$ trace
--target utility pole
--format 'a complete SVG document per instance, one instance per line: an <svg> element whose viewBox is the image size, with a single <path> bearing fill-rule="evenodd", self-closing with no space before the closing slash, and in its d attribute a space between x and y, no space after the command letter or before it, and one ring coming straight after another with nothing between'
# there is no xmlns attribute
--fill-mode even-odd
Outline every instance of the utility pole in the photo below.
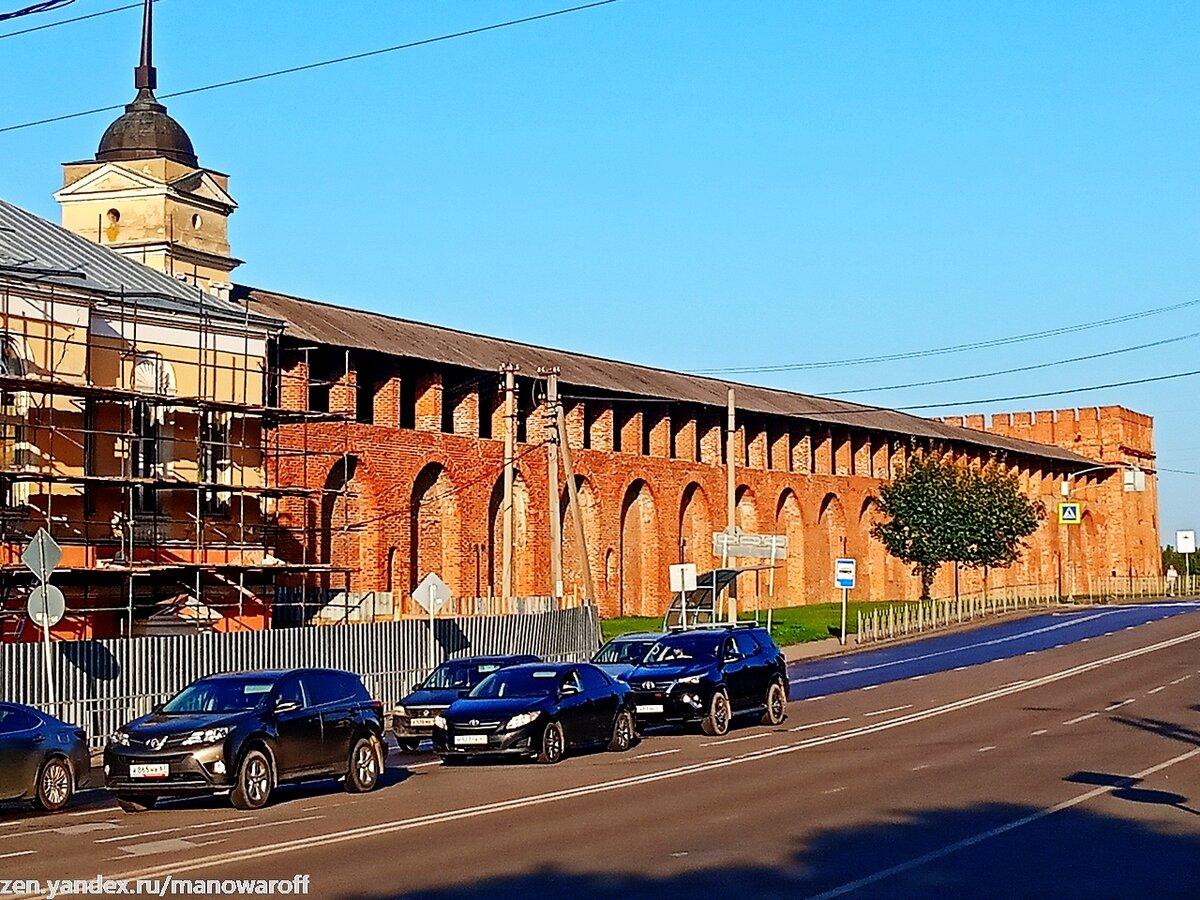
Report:
<svg viewBox="0 0 1200 900"><path fill-rule="evenodd" d="M736 526L736 496L735 457L736 431L735 414L735 392L733 387L729 387L727 397L726 458L727 482L727 521L726 532L732 537ZM737 618L736 577L730 586L728 602L728 622L735 625ZM726 542L721 567L728 567L728 542Z"/></svg>
<svg viewBox="0 0 1200 900"><path fill-rule="evenodd" d="M579 550L580 564L584 579L585 599L590 604L597 602L586 541L586 537L574 474L563 409L560 403L556 409L556 420L559 443L561 447L564 473L568 489L568 496Z"/></svg>
<svg viewBox="0 0 1200 900"><path fill-rule="evenodd" d="M557 599L563 595L561 511L558 475L558 446L560 438L557 421L558 401L558 376L560 369L556 366L537 369L540 374L545 374L547 381L546 401L549 430L547 446L548 474L548 501L551 575L551 595Z"/></svg>
<svg viewBox="0 0 1200 900"><path fill-rule="evenodd" d="M502 603L506 606L512 595L512 561L514 522L513 496L514 480L514 455L516 424L515 373L520 368L512 364L505 364L500 368L505 378L505 403L504 466L502 512L502 561L501 594Z"/></svg>

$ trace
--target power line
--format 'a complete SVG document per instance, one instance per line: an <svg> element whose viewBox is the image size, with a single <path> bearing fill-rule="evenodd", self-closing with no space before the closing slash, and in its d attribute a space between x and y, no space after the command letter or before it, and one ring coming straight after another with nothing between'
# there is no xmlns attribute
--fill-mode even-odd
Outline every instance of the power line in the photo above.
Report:
<svg viewBox="0 0 1200 900"><path fill-rule="evenodd" d="M18 36L96 18L118 12L142 8L143 3L133 3L104 10L88 14L31 27L11 32L0 34L0 39ZM155 4L161 0L150 0Z"/></svg>
<svg viewBox="0 0 1200 900"><path fill-rule="evenodd" d="M159 99L164 100L225 88L322 68L488 32L592 9L618 2L618 0L596 0L590 3L497 23L369 51L220 82L160 95ZM0 127L0 134L116 110L124 108L124 104L115 104L13 125Z"/></svg>
<svg viewBox="0 0 1200 900"><path fill-rule="evenodd" d="M1140 379L1102 384L1063 390L955 402L917 405L897 408L901 411L971 406L993 403L1042 398L1113 388L1139 385L1196 376L1200 374L1200 370L1190 371Z"/></svg>
<svg viewBox="0 0 1200 900"><path fill-rule="evenodd" d="M1200 298L1180 303L1112 318L1008 337L929 349L876 356L816 362L762 366L731 367L695 370L704 374L741 373L763 373L833 368L927 357L1007 345L1042 339L1113 325L1183 309L1200 304Z"/></svg>
<svg viewBox="0 0 1200 900"><path fill-rule="evenodd" d="M874 392L906 389L967 381L1031 371L1102 358L1157 347L1200 337L1200 332L1192 333L1143 344L1088 355L996 371L949 378L840 391L815 391L818 395L839 397Z"/></svg>
<svg viewBox="0 0 1200 900"><path fill-rule="evenodd" d="M43 0L29 6L9 12L0 13L0 22L6 21L32 15L53 11L71 4L76 0Z"/></svg>
<svg viewBox="0 0 1200 900"><path fill-rule="evenodd" d="M1183 470L1160 467L1156 470L1160 473L1166 472L1167 473L1200 477L1200 471Z"/></svg>

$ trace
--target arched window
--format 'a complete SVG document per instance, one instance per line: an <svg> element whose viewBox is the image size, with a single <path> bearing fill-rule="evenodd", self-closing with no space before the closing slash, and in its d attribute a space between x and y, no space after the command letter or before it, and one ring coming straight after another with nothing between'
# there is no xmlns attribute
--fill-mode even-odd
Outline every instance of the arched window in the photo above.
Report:
<svg viewBox="0 0 1200 900"><path fill-rule="evenodd" d="M167 475L171 457L172 441L163 435L167 405L160 399L137 400L133 405L130 439L131 476L135 478L162 479ZM140 352L137 356L133 372L133 390L158 398L175 396L177 383L173 366L156 352ZM135 487L138 508L152 513L158 506L157 492L154 484L140 484Z"/></svg>
<svg viewBox="0 0 1200 900"><path fill-rule="evenodd" d="M31 483L17 480L13 475L26 469L30 460L30 454L25 435L25 421L29 411L29 393L8 383L0 386L0 471L10 476L2 479L3 489L0 493L0 505L10 508L26 504ZM0 376L7 378L22 378L27 374L28 368L23 342L10 336L0 334Z"/></svg>

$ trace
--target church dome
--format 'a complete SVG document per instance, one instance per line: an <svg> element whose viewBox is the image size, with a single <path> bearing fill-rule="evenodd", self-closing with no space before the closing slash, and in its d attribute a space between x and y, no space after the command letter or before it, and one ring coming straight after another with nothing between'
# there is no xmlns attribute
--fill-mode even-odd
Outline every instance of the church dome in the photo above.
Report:
<svg viewBox="0 0 1200 900"><path fill-rule="evenodd" d="M151 89L142 87L133 103L125 106L125 112L112 123L103 134L95 157L100 162L123 161L164 157L197 169L198 162L191 140L180 124L167 114L165 106L157 102Z"/></svg>

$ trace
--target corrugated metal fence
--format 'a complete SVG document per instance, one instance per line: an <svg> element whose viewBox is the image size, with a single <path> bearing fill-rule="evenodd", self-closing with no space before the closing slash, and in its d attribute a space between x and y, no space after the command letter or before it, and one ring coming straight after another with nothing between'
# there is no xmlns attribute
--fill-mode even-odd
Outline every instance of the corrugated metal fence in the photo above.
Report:
<svg viewBox="0 0 1200 900"><path fill-rule="evenodd" d="M86 728L94 746L131 718L144 713L198 677L217 672L307 666L327 666L359 672L372 695L390 707L432 668L429 620L402 621L219 634L212 633L88 641L59 641L51 644L51 663L57 687L57 702L51 703L47 694L43 644L0 644L0 699L32 705ZM497 617L443 618L435 619L436 663L453 656L501 653L532 653L550 661L586 659L600 644L599 622L594 605L535 614Z"/></svg>

